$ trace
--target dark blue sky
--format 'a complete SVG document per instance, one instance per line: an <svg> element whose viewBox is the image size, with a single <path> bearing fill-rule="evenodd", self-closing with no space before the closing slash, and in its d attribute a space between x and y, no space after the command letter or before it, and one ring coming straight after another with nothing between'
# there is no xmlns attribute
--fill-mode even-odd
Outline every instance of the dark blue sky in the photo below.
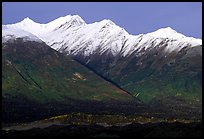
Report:
<svg viewBox="0 0 204 139"><path fill-rule="evenodd" d="M7 24L14 23L18 22L22 20L26 17L30 18L36 22L41 23L46 23L51 21L61 16L64 16L69 14L73 15L77 14L84 19L86 23L90 23L103 20L104 19L109 19L121 27L125 28L125 30L131 34L136 35L143 33L148 33L164 27L170 27L183 34L187 36L190 36L198 38L202 38L202 2L57 2L59 3L51 2L2 2L2 24Z"/></svg>

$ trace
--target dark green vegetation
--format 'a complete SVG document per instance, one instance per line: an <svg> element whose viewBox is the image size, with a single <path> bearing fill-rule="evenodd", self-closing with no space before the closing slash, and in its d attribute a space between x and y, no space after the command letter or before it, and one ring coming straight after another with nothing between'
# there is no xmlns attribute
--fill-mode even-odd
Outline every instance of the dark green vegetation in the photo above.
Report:
<svg viewBox="0 0 204 139"><path fill-rule="evenodd" d="M156 54L161 51L148 51L141 57L135 57L134 54L129 57L122 57L102 56L102 59L96 56L91 57L90 63L85 64L87 61L80 56L75 58L75 60L52 49L44 43L32 42L25 42L21 39L16 40L2 44L2 120L3 128L10 128L11 125L15 130L2 130L4 136L11 137L19 136L18 137L43 135L48 136L78 136L97 137L102 136L121 137L134 136L132 137L145 136L201 136L202 106L201 107L202 97L202 46L192 48L187 47L175 55L171 54L166 56ZM46 119L52 116L57 116L52 118Z"/></svg>
<svg viewBox="0 0 204 139"><path fill-rule="evenodd" d="M141 56L137 57L135 53L127 57L123 57L119 56L115 57L110 55L108 56L103 56L91 55L87 60L90 59L90 63L85 64L86 60L79 55L74 58L87 66L95 71L100 75L106 78L132 94L136 96L144 102L148 102L154 98L162 96L180 96L184 98L192 100L197 99L201 102L202 88L202 46L198 46L196 47L186 47L177 53L173 52L169 54L165 52L163 47L160 48L160 50L151 49L149 50L145 50L145 53Z"/></svg>
<svg viewBox="0 0 204 139"><path fill-rule="evenodd" d="M122 102L135 101L132 96L101 78L85 67L70 58L59 53L43 43L33 42L24 42L21 38L14 41L2 44L2 94L3 122L15 122L31 120L53 115L59 115L64 112L75 111L95 111L98 107L94 104L103 105L109 102L113 103Z"/></svg>
<svg viewBox="0 0 204 139"><path fill-rule="evenodd" d="M97 55L92 55L85 59L82 55L73 56L73 58L85 65L100 75L128 92L145 103L156 108L167 110L171 113L177 114L178 113L185 113L185 115L189 115L201 118L202 114L202 50L202 46L191 47L187 47L183 48L177 53L174 52L170 53L165 52L165 45L164 45L156 49L150 49L144 50L144 52L141 56L137 56L136 57L137 53L133 53L129 56L125 57L120 56L122 55L114 56L105 54L101 56ZM90 60L87 64L87 62L90 58Z"/></svg>

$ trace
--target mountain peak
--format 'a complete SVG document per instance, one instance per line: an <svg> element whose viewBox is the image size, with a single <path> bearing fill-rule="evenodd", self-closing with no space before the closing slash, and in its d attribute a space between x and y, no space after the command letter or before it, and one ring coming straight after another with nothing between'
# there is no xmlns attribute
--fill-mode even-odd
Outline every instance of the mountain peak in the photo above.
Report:
<svg viewBox="0 0 204 139"><path fill-rule="evenodd" d="M112 21L108 19L105 19L101 21L103 23L115 25L116 24Z"/></svg>
<svg viewBox="0 0 204 139"><path fill-rule="evenodd" d="M56 19L56 20L60 19L69 21L69 20L73 19L71 20L77 20L82 22L86 22L78 15L72 15L68 14L70 15L63 16Z"/></svg>
<svg viewBox="0 0 204 139"><path fill-rule="evenodd" d="M57 27L66 23L69 22L69 24L78 25L85 24L85 22L80 16L76 15L65 15L67 16L60 17L48 23L47 24L47 25Z"/></svg>
<svg viewBox="0 0 204 139"><path fill-rule="evenodd" d="M30 40L28 41L42 42L42 40L41 40L36 36L31 33L26 31L22 29L12 28L13 29L9 28L8 28L4 26L2 26L2 42L5 42L9 40L15 40L17 38L22 38L22 39L27 41Z"/></svg>
<svg viewBox="0 0 204 139"><path fill-rule="evenodd" d="M159 38L164 38L175 39L179 39L187 37L185 36L184 35L177 32L173 29L170 27L165 27L167 28L162 28L155 31L147 34L147 35Z"/></svg>
<svg viewBox="0 0 204 139"><path fill-rule="evenodd" d="M107 26L111 26L116 25L114 22L108 19L105 19L99 22L98 23L104 26L104 25Z"/></svg>
<svg viewBox="0 0 204 139"><path fill-rule="evenodd" d="M13 28L17 28L22 29L35 35L45 42L53 48L57 50L66 46L71 46L65 50L69 53L75 53L80 52L85 49L87 50L85 51L86 55L92 54L99 46L104 47L100 52L101 54L106 52L110 49L112 54L116 54L122 52L124 56L129 54L138 49L138 52L144 48L152 47L151 46L153 40L157 45L166 38L170 42L168 46L168 51L171 51L175 49L178 50L187 45L196 46L202 44L202 40L184 36L180 33L176 32L175 30L170 27L161 28L153 32L147 34L135 36L131 35L122 28L116 25L115 23L108 19L105 19L101 21L92 23L87 25L84 20L78 15L67 15L58 18L46 24L35 23L30 18L26 18L20 23L10 25L6 25L6 27ZM79 49L78 45L84 48L84 49ZM174 42L176 44L173 46L172 46Z"/></svg>
<svg viewBox="0 0 204 139"><path fill-rule="evenodd" d="M71 21L72 23L80 25L81 24L85 23L85 21L78 15L74 15L72 16L71 17Z"/></svg>
<svg viewBox="0 0 204 139"><path fill-rule="evenodd" d="M176 31L170 27L165 27L167 28L161 28L155 31L155 32L160 33L163 35L164 34L172 35L179 32Z"/></svg>
<svg viewBox="0 0 204 139"><path fill-rule="evenodd" d="M173 32L177 32L175 30L170 27L166 27L166 28L157 29L160 30L168 31Z"/></svg>
<svg viewBox="0 0 204 139"><path fill-rule="evenodd" d="M85 22L79 15L73 15L72 18Z"/></svg>
<svg viewBox="0 0 204 139"><path fill-rule="evenodd" d="M25 18L20 22L25 23L36 23L28 17L27 17Z"/></svg>

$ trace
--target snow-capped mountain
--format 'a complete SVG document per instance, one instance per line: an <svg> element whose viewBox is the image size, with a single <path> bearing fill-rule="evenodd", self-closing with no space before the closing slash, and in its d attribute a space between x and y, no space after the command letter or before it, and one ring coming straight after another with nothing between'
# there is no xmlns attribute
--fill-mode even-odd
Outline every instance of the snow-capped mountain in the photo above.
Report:
<svg viewBox="0 0 204 139"><path fill-rule="evenodd" d="M41 40L36 36L31 33L18 28L9 28L5 26L2 26L2 42L8 42L6 41L11 40L19 38L23 38L24 41L29 41L44 42Z"/></svg>
<svg viewBox="0 0 204 139"><path fill-rule="evenodd" d="M191 98L193 102L201 104L202 88L202 40L191 37L187 37L169 27L159 29L153 32L145 34L133 35L129 34L125 29L118 26L110 20L103 20L99 22L88 24L80 17L77 15L67 15L67 16L59 18L46 24L37 23L28 18L16 24L2 25L2 39L12 35L13 34L5 31L10 29L10 32L15 32L17 36L23 32L29 33L29 35L20 35L20 37L29 36L32 34L44 42L52 48L60 52L68 55L72 58L90 69L108 81L113 83L127 92L145 102L157 101L157 99L168 101L169 106L177 104L176 99L172 101L171 97L175 97L183 100L182 105L189 102L188 98ZM179 111L184 108L178 109L175 109ZM14 31L16 30L21 30L18 32ZM192 105L190 102L188 106Z"/></svg>
<svg viewBox="0 0 204 139"><path fill-rule="evenodd" d="M200 44L200 45L202 44L202 40L200 39L196 39L192 37L187 37L182 34L177 32L169 27L165 28L159 29L157 31L150 33L147 34L147 35L159 38L165 38L170 39L179 40L179 39L183 41L188 41L192 43L195 42L194 46L195 45Z"/></svg>
<svg viewBox="0 0 204 139"><path fill-rule="evenodd" d="M29 32L35 35L42 40L51 47L56 50L67 53L67 54L76 55L81 54L79 55L89 56L96 53L100 55L105 54L110 54L114 56L119 55L124 56L128 56L134 53L138 56L138 55L142 55L142 51L148 49L159 47L165 47L165 52L179 51L186 46L195 46L203 44L201 39L196 39L191 37L187 37L177 32L169 27L160 29L154 32L146 34L135 35L131 35L122 28L118 26L110 20L103 20L99 22L88 24L78 15L67 15L67 16L59 18L46 24L37 23L28 18L26 18L22 21L18 23L14 24L7 25L3 25L4 28L15 29L21 29L25 31Z"/></svg>

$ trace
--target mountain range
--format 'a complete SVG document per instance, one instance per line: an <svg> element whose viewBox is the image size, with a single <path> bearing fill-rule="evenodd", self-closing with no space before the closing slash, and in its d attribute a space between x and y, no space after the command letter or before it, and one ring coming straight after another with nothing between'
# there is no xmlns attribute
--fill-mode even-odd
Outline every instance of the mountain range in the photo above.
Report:
<svg viewBox="0 0 204 139"><path fill-rule="evenodd" d="M160 29L146 34L132 35L125 31L125 29L118 26L110 20L105 19L99 22L88 24L78 15L69 15L59 18L46 24L37 23L26 17L23 21L14 24L2 25L2 31L3 69L2 73L3 89L3 99L5 118L14 111L7 111L13 106L9 104L20 104L22 108L26 105L18 98L25 98L28 102L37 103L34 105L59 103L65 105L70 105L67 100L73 99L78 101L81 100L109 102L113 101L122 102L130 102L134 101L134 107L141 106L146 111L150 109L169 112L173 115L184 115L196 118L201 116L202 102L202 40L191 37L187 37L169 27ZM72 107L78 103L73 103Z"/></svg>

